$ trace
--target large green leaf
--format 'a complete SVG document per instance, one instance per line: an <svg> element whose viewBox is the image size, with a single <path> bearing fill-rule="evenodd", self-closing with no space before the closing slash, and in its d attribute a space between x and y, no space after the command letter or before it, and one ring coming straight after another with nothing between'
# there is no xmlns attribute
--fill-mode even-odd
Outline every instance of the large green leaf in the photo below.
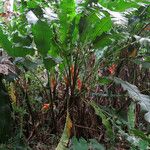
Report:
<svg viewBox="0 0 150 150"><path fill-rule="evenodd" d="M46 55L50 49L52 36L52 31L50 27L47 22L42 21L38 21L32 28L32 32L34 37L34 40L37 48L41 55L46 56Z"/></svg>
<svg viewBox="0 0 150 150"><path fill-rule="evenodd" d="M57 65L57 63L55 59L49 56L50 57L45 57L43 60L45 67L47 70L51 71L51 69Z"/></svg>
<svg viewBox="0 0 150 150"><path fill-rule="evenodd" d="M60 12L59 13L60 29L59 31L60 41L63 43L68 42L66 41L67 39L70 28L71 23L73 20L76 14L75 7L75 1L73 0L61 0L60 5L60 9L59 7Z"/></svg>
<svg viewBox="0 0 150 150"><path fill-rule="evenodd" d="M95 12L93 12L89 14L85 19L85 24L86 24L84 29L83 30L82 34L79 36L81 36L80 39L81 37L81 42L85 44L86 43L88 43L94 40L95 40L96 37L101 35L101 34L110 30L112 26L112 24L111 19L109 15L104 15L106 14Z"/></svg>
<svg viewBox="0 0 150 150"><path fill-rule="evenodd" d="M12 48L12 44L11 43L8 39L7 35L3 33L2 29L0 27L0 43L1 47L9 53L11 53Z"/></svg>
<svg viewBox="0 0 150 150"><path fill-rule="evenodd" d="M147 0L133 0L135 1L121 0L114 1L110 0L106 1L107 0L99 0L99 3L103 6L111 10L119 11L122 12L120 11L125 11L126 9L133 8L131 7L137 8L141 5L143 4L141 3L146 4L150 4L150 2Z"/></svg>
<svg viewBox="0 0 150 150"><path fill-rule="evenodd" d="M81 16L81 14L77 14L79 15L76 15L72 23L71 27L70 36L72 37L69 37L73 40L71 41L74 45L76 41L77 42L79 38L79 26L78 26Z"/></svg>
<svg viewBox="0 0 150 150"><path fill-rule="evenodd" d="M101 48L105 48L103 47L107 46L112 43L112 35L110 34L101 34L103 35L99 36L95 39L93 45L94 43L94 48L98 49Z"/></svg>

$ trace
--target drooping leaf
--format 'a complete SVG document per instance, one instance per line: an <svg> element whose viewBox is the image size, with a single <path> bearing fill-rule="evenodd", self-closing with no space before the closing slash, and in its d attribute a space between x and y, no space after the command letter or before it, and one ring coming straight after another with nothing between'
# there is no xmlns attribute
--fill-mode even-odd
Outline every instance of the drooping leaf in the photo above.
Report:
<svg viewBox="0 0 150 150"><path fill-rule="evenodd" d="M120 86L124 87L122 88L128 92L130 98L131 98L135 101L139 103L142 109L147 112L145 115L145 120L150 123L150 96L142 94L141 93L138 88L134 85L127 82L128 81L123 81L122 79L118 78L115 77L114 79L115 83L120 84L122 85Z"/></svg>
<svg viewBox="0 0 150 150"><path fill-rule="evenodd" d="M9 53L11 53L12 47L11 43L8 39L6 34L4 34L0 26L0 43L1 47Z"/></svg>
<svg viewBox="0 0 150 150"><path fill-rule="evenodd" d="M13 49L11 51L10 55L16 57L23 57L27 55L33 55L35 51L36 50L31 47L13 47Z"/></svg>
<svg viewBox="0 0 150 150"><path fill-rule="evenodd" d="M106 8L99 4L98 6L100 10L101 11L105 11L111 16L111 20L112 20L114 24L124 26L122 27L126 27L128 24L128 19L125 15L124 13L116 11L112 11L112 10Z"/></svg>
<svg viewBox="0 0 150 150"><path fill-rule="evenodd" d="M19 33L16 32L16 33L12 35L12 40L14 44L15 45L19 45L20 47L27 46L25 47L29 46L27 47L31 46L32 42L32 38L29 36L19 36Z"/></svg>

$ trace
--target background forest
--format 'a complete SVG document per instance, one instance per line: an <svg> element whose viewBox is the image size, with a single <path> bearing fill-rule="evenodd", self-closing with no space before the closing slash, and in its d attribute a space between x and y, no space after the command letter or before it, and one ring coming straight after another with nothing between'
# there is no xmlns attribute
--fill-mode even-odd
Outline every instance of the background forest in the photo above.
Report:
<svg viewBox="0 0 150 150"><path fill-rule="evenodd" d="M0 3L0 150L71 150L146 150L150 149L150 0L57 0L1 0Z"/></svg>

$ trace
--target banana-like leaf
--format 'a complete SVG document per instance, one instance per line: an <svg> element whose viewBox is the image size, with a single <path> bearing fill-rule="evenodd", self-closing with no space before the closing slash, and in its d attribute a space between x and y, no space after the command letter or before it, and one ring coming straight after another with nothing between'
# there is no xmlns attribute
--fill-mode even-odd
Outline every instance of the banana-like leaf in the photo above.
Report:
<svg viewBox="0 0 150 150"><path fill-rule="evenodd" d="M99 0L99 3L103 6L111 10L117 11L121 11L120 12L127 10L125 9L133 8L137 8L141 6L146 4L150 4L149 0L136 0L132 1L124 0L112 1L108 1L110 2L103 0Z"/></svg>
<svg viewBox="0 0 150 150"><path fill-rule="evenodd" d="M113 11L102 6L103 5L98 4L98 6L100 9L100 11L105 11L110 14L111 18L111 20L112 20L114 24L124 26L122 27L127 27L128 23L128 19L123 12Z"/></svg>
<svg viewBox="0 0 150 150"><path fill-rule="evenodd" d="M96 37L101 35L101 34L110 30L112 26L112 24L111 19L109 15L106 15L102 13L94 12L95 11L91 12L90 13L87 17L86 17L84 21L85 23L85 29L84 27L83 32L80 36L82 44L83 43L89 43L95 40Z"/></svg>
<svg viewBox="0 0 150 150"><path fill-rule="evenodd" d="M115 77L113 80L116 82L114 83L121 84L122 87L124 87L122 88L128 92L130 98L131 98L135 101L139 103L142 109L147 112L144 117L146 121L150 123L150 96L142 94L141 93L138 88L134 85L127 82L128 81L123 81L122 79Z"/></svg>
<svg viewBox="0 0 150 150"><path fill-rule="evenodd" d="M47 22L41 21L39 21L32 27L32 31L34 38L36 46L41 55L46 56L46 55L50 49L51 45L52 33L52 31L50 27Z"/></svg>
<svg viewBox="0 0 150 150"><path fill-rule="evenodd" d="M69 33L69 30L71 23L76 15L75 1L73 0L61 0L60 5L59 11L60 11L58 15L60 22L60 30L59 28L60 36L60 41L63 43L68 42L66 41Z"/></svg>
<svg viewBox="0 0 150 150"><path fill-rule="evenodd" d="M71 133L72 125L72 121L71 121L69 112L67 111L66 121L64 130L59 143L56 149L57 150L66 150L67 149L67 145L68 145Z"/></svg>

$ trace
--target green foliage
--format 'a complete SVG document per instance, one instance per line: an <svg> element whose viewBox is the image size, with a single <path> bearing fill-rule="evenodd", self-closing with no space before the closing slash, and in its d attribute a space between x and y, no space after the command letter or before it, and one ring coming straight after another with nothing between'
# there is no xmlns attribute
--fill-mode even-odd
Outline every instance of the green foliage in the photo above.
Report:
<svg viewBox="0 0 150 150"><path fill-rule="evenodd" d="M87 142L84 138L80 138L79 140L75 137L73 137L72 140L72 145L70 149L71 150L76 150L80 149L85 150L90 149L88 148L95 150L105 150L105 149L102 144L98 143L95 139L91 139L88 141Z"/></svg>
<svg viewBox="0 0 150 150"><path fill-rule="evenodd" d="M0 27L0 43L1 47L2 47L6 50L9 55L16 57L23 57L30 54L31 55L35 54L34 53L34 49L29 47L23 46L19 47L21 46L17 47L12 45L14 44L10 43L12 42L8 40L8 36L7 35L3 33L2 29Z"/></svg>
<svg viewBox="0 0 150 150"><path fill-rule="evenodd" d="M59 15L58 13L60 24L60 28L59 32L60 40L66 47L68 45L67 41L69 40L68 37L69 33L71 29L70 28L73 20L76 15L75 2L74 0L61 0L59 7ZM69 2L69 6L68 4ZM71 38L70 36L69 38Z"/></svg>
<svg viewBox="0 0 150 150"><path fill-rule="evenodd" d="M116 1L96 0L93 1L89 0L78 3L74 0L55 0L47 2L40 0L33 1L29 0L23 1L19 3L15 0L14 7L14 13L9 23L3 22L0 27L0 46L11 56L15 59L15 63L20 67L24 78L21 76L23 83L19 83L25 96L21 105L24 105L24 100L26 100L26 104L28 108L28 114L23 107L14 106L13 109L20 118L20 137L23 136L23 123L26 114L33 121L29 127L38 130L33 118L36 118L32 111L33 107L30 102L34 101L38 106L38 112L34 107L34 111L43 119L37 121L40 125L44 122L43 117L46 121L46 113L49 115L49 111L44 114L40 108L42 103L47 101L50 106L50 120L55 123L51 128L58 128L55 125L60 118L56 118L63 112L68 110L73 121L69 124L76 124L76 118L83 108L83 105L90 104L101 121L101 125L105 127L106 135L104 142L111 141L112 145L110 148L116 147L114 141L119 141L123 137L132 149L138 148L142 150L147 149L150 142L148 136L138 129L135 129L136 120L138 115L136 113L136 103L140 104L143 111L146 112L145 119L149 124L150 120L150 107L149 96L140 92L140 90L134 85L117 77L109 77L112 76L120 76L116 72L122 62L127 68L130 61L138 65L142 65L142 68L149 69L149 33L145 28L149 25L150 9L149 7L150 3L148 0L120 0ZM9 129L8 125L11 121L10 110L8 109L8 102L0 86L0 123L0 141L8 137L8 133ZM73 138L72 141L71 149L102 149L106 149L95 140L86 140L83 138ZM128 91L128 95L132 100L130 100L126 110L128 112L123 112L127 119L123 118L120 111L115 104L126 103L126 95L122 95L121 91L112 86L114 82L121 85L124 91ZM64 130L57 149L66 149L71 136L67 136L67 132L71 133L72 126L68 129L66 116L66 122ZM32 95L29 89L34 78L41 84L39 92L36 97L32 97L35 93ZM41 80L36 75L34 71L39 66L44 66L46 70L46 76L42 68L41 74L46 77L43 82L47 82L45 86ZM137 45L138 50L138 54L135 59L130 58L128 52L128 47ZM109 99L103 107L96 103L94 98L90 94L94 92L101 97L98 101ZM130 71L126 71L125 75L125 79L131 75ZM117 66L114 70L114 75L111 71L113 63ZM27 55L34 56L31 60L27 59ZM35 100L40 94L42 101ZM100 74L96 73L99 69L103 70ZM65 93L60 99L59 93ZM37 83L35 85L34 89L38 89ZM58 108L54 109L55 103ZM143 73L139 68L139 71L142 75ZM75 127L74 128L74 134L76 134ZM90 103L85 100L91 100ZM77 115L73 115L75 111ZM30 73L33 73L31 78ZM28 95L29 92L32 96Z"/></svg>
<svg viewBox="0 0 150 150"><path fill-rule="evenodd" d="M93 39L94 41L96 37L101 35L101 34L110 30L112 26L112 23L110 18L109 15L106 15L102 13L96 12L92 12L92 13L90 12L86 18L87 19L83 22L86 22L84 29L84 30L80 36L81 36L81 42L85 43L84 44L86 43L93 42Z"/></svg>
<svg viewBox="0 0 150 150"><path fill-rule="evenodd" d="M128 113L128 117L129 127L132 129L134 129L135 125L135 104L132 102L129 107Z"/></svg>
<svg viewBox="0 0 150 150"><path fill-rule="evenodd" d="M46 56L46 55L50 49L52 36L52 32L49 25L45 22L39 21L32 27L32 30L34 38L35 43L37 48L39 52L42 56Z"/></svg>

